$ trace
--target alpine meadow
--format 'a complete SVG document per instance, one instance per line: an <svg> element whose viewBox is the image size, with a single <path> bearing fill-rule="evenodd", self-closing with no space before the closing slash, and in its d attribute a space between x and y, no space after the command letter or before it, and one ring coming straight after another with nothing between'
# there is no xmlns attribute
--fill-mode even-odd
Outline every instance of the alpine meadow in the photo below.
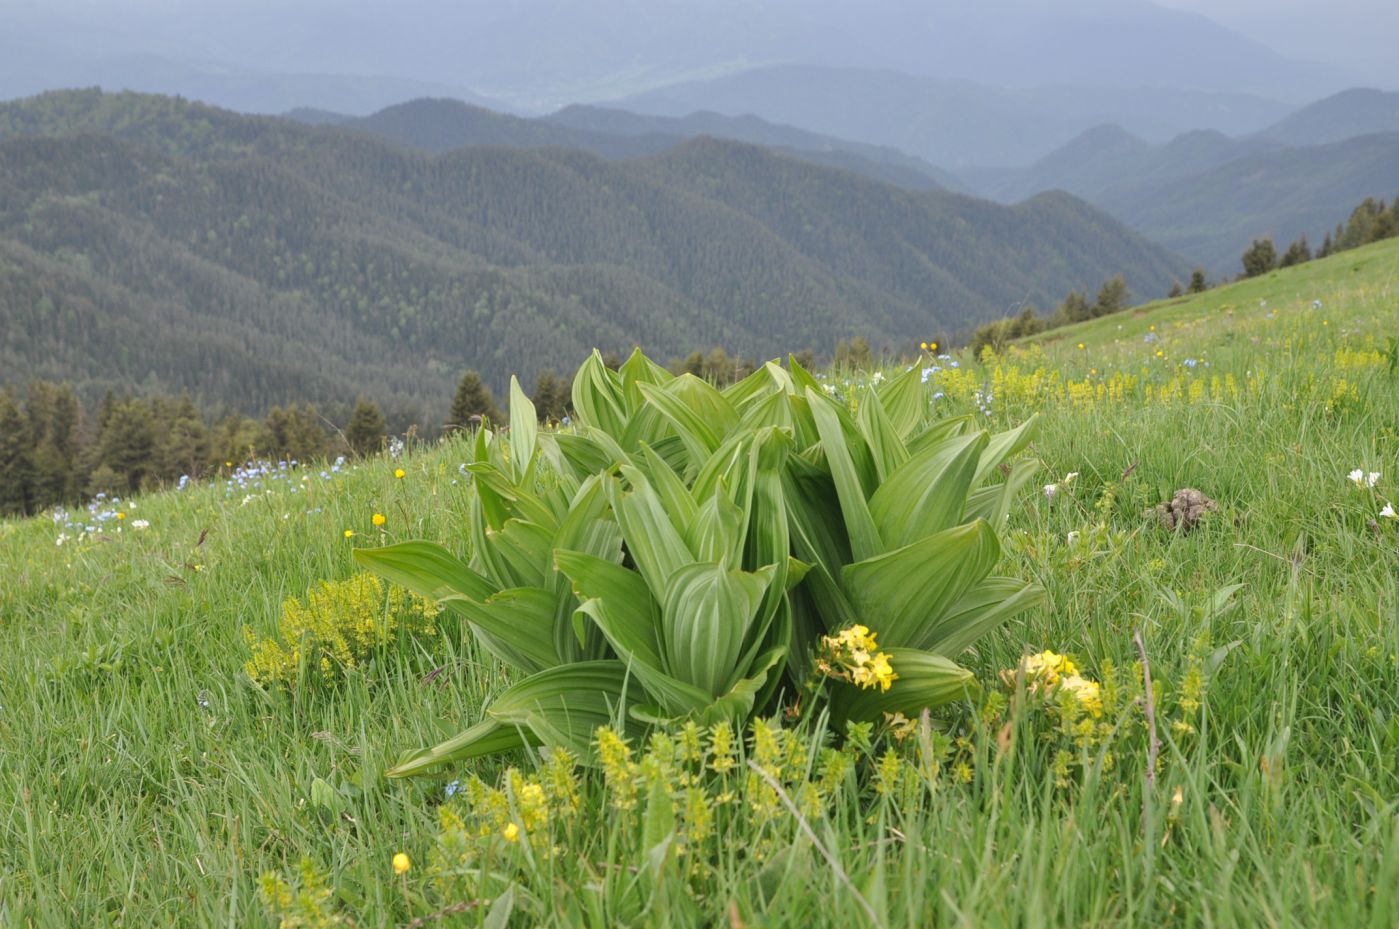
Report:
<svg viewBox="0 0 1399 929"><path fill-rule="evenodd" d="M774 0L404 2L0 0L0 793L0 926L579 929L1388 928L1399 924L1399 74L1390 51L1399 15L1372 0L1266 5L1260 0L990 0L982 5Z"/></svg>

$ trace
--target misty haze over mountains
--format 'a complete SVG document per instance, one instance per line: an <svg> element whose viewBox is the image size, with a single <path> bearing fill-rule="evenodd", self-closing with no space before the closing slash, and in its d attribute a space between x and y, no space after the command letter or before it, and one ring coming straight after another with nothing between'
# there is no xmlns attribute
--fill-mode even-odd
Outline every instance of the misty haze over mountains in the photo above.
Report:
<svg viewBox="0 0 1399 929"><path fill-rule="evenodd" d="M345 250L370 246L401 256L410 282L380 297L406 320L429 292L447 295L415 325L451 326L461 299L479 328L528 334L560 364L582 325L623 339L647 305L659 308L653 344L678 352L700 338L768 351L774 331L756 308L787 314L819 304L822 340L868 331L891 341L921 317L951 331L1035 301L1044 310L1068 288L1096 287L1109 272L1125 273L1137 299L1153 299L1197 263L1215 277L1237 272L1239 254L1254 237L1322 236L1361 199L1399 192L1399 92L1399 57L1385 54L1399 27L1399 8L1342 0L1325 9L1288 0L1220 0L1224 25L1193 0L992 0L976 3L881 0L855 4L808 0L343 0L0 0L0 92L3 138L45 137L68 164L96 171L103 157L130 159L132 177L95 183L88 194L105 199L61 255L15 232L8 260L93 305L140 307L142 298L190 309L189 295L91 272L91 243L107 241L109 269L166 247L163 228L128 199L148 190L147 167L192 179L235 174L255 186L277 176L336 234L309 236L299 246L324 293L298 310L306 319L334 320L342 296L367 285L342 279ZM480 197L505 205L515 190L535 204L514 228L466 197L449 217L425 193L348 171L359 156L428 186L454 171L469 172ZM212 261L241 278L227 305L309 299L267 255L237 267L225 252L182 245L181 274ZM59 180L31 199L36 177L2 161L40 162L34 142L0 146L0 175L20 179L0 196L15 209L9 229L26 229L18 205L71 219ZM231 193L207 219L206 237L228 224L264 222L275 201L250 198L246 220ZM471 362L493 377L530 362L527 351L501 347ZM412 222L386 223L357 212L355 184ZM420 372L383 374L396 397L424 400ZM701 275L688 265L711 236L749 246L713 255ZM121 137L122 145L96 158L80 134ZM1014 287L985 279L996 258L1016 266ZM40 93L93 85L157 96ZM574 253L601 222L610 250ZM190 108L189 100L279 120ZM215 151L199 147L218 131L230 134ZM757 283L757 253L776 287ZM1248 27L1265 19L1274 48ZM196 310L211 327L219 313L201 304ZM204 218L183 215L194 235ZM434 377L451 379L444 357Z"/></svg>

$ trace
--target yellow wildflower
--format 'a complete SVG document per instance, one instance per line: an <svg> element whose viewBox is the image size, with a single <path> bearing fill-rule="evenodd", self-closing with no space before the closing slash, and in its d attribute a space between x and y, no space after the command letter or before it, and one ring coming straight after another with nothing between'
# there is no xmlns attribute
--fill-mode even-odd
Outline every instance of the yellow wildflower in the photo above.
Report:
<svg viewBox="0 0 1399 929"><path fill-rule="evenodd" d="M411 864L409 856L406 853L400 852L395 854L392 860L393 871L397 874L402 875L409 871Z"/></svg>
<svg viewBox="0 0 1399 929"><path fill-rule="evenodd" d="M352 529L345 529L342 536L346 539L352 538L355 534Z"/></svg>
<svg viewBox="0 0 1399 929"><path fill-rule="evenodd" d="M927 351L929 347L928 343L925 341L920 343L920 349L926 351Z"/></svg>
<svg viewBox="0 0 1399 929"><path fill-rule="evenodd" d="M398 468L393 472L396 479L402 479L406 476L406 472L402 468Z"/></svg>
<svg viewBox="0 0 1399 929"><path fill-rule="evenodd" d="M865 689L877 687L887 692L899 675L894 672L887 653L879 652L875 634L864 625L856 624L841 631L835 636L823 636L822 651L816 660L816 670L823 675L848 682Z"/></svg>
<svg viewBox="0 0 1399 929"><path fill-rule="evenodd" d="M519 832L519 827L513 822L509 822L502 831L502 835L507 841L514 842L518 842Z"/></svg>
<svg viewBox="0 0 1399 929"><path fill-rule="evenodd" d="M383 514L375 512L372 517L372 524L376 527L382 527L386 522L386 518Z"/></svg>
<svg viewBox="0 0 1399 929"><path fill-rule="evenodd" d="M123 520L126 518L126 514L123 512L118 512L115 517L119 520Z"/></svg>

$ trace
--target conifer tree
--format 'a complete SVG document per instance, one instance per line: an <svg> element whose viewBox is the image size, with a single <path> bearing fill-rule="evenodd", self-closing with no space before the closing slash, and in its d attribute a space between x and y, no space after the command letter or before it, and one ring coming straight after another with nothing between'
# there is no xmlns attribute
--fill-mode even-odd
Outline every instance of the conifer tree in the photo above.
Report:
<svg viewBox="0 0 1399 929"><path fill-rule="evenodd" d="M1305 234L1291 244L1280 260L1279 267L1288 267L1312 260L1312 254Z"/></svg>
<svg viewBox="0 0 1399 929"><path fill-rule="evenodd" d="M450 429L459 429L470 428L487 421L495 427L505 423L505 418L497 406L490 390L483 382L478 372L474 370L468 370L463 374L454 397L446 427Z"/></svg>
<svg viewBox="0 0 1399 929"><path fill-rule="evenodd" d="M1060 325L1078 322L1092 318L1093 309L1089 304L1085 295L1077 291L1071 291L1056 312Z"/></svg>
<svg viewBox="0 0 1399 929"><path fill-rule="evenodd" d="M82 420L82 407L71 385L36 381L29 385L25 409L32 449L33 481L33 507L37 509L70 500L77 495L82 485L80 435Z"/></svg>
<svg viewBox="0 0 1399 929"><path fill-rule="evenodd" d="M535 407L537 416L541 423L561 421L568 413L571 401L569 385L552 372L543 372L537 378L531 400Z"/></svg>
<svg viewBox="0 0 1399 929"><path fill-rule="evenodd" d="M189 396L185 393L172 409L157 451L160 475L164 480L173 480L183 475L200 476L209 457L212 447L209 429L203 417Z"/></svg>
<svg viewBox="0 0 1399 929"><path fill-rule="evenodd" d="M97 441L97 465L111 474L113 482L98 489L127 494L139 491L147 481L156 477L155 458L156 440L151 406L137 398L113 403Z"/></svg>
<svg viewBox="0 0 1399 929"><path fill-rule="evenodd" d="M1119 312L1125 309L1130 299L1130 293L1123 276L1118 274L1104 282L1098 293L1092 312L1093 317L1099 317Z"/></svg>
<svg viewBox="0 0 1399 929"><path fill-rule="evenodd" d="M27 420L9 391L0 390L0 514L27 514L31 512L33 469L31 454L31 440Z"/></svg>
<svg viewBox="0 0 1399 929"><path fill-rule="evenodd" d="M1274 245L1270 236L1262 239L1255 239L1250 247L1242 256L1242 261L1245 277L1252 278L1271 271L1277 267L1277 257Z"/></svg>
<svg viewBox="0 0 1399 929"><path fill-rule="evenodd" d="M1194 294L1204 292L1208 286L1204 270L1200 267L1196 267L1192 272L1188 288L1188 292Z"/></svg>
<svg viewBox="0 0 1399 929"><path fill-rule="evenodd" d="M382 449L386 439L385 421L379 406L368 398L361 396L357 401L349 423L345 431L346 440L352 450L360 456L372 454Z"/></svg>
<svg viewBox="0 0 1399 929"><path fill-rule="evenodd" d="M1182 296L1184 292L1182 285L1178 280L1174 280L1167 296L1172 299Z"/></svg>

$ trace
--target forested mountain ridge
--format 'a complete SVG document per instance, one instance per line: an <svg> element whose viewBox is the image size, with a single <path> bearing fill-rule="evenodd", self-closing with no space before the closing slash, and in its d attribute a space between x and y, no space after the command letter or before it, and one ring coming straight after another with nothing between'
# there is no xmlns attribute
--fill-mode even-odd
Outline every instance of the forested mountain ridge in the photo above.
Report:
<svg viewBox="0 0 1399 929"><path fill-rule="evenodd" d="M623 351L636 344L663 356L715 345L756 357L809 347L825 352L852 334L891 344L993 318L1025 300L1044 306L1122 270L1142 297L1165 291L1183 263L1073 198L1052 196L1011 208L948 193L913 193L741 144L701 138L650 158L611 162L580 151L472 147L433 158L354 132L248 117L169 98L77 92L0 105L0 319L8 335L0 359L10 383L36 377L76 381L86 391L138 383L193 391L201 402L259 412L274 403L313 401L329 412L368 392L395 414L437 423L461 368L477 367L498 390L508 375L569 368L592 345Z"/></svg>
<svg viewBox="0 0 1399 929"><path fill-rule="evenodd" d="M312 125L331 125L370 133L435 155L474 144L519 148L558 147L580 149L615 160L659 153L688 139L703 135L752 143L787 153L803 161L846 170L911 190L964 189L960 181L948 172L894 149L857 143L770 123L753 117L731 117L699 112L684 118L652 117L595 107L573 106L547 117L523 118L448 99L415 99L360 118L312 111L292 111L286 117Z"/></svg>

